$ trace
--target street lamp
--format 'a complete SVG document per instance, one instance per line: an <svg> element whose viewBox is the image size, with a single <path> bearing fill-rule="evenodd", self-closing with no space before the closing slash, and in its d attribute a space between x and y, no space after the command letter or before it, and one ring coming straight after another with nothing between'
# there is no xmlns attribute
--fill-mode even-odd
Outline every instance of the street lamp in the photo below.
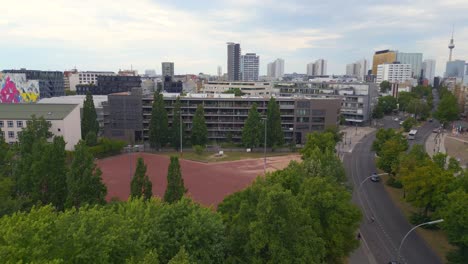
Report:
<svg viewBox="0 0 468 264"><path fill-rule="evenodd" d="M389 173L382 173L380 174L372 175L365 178L360 184L358 188L358 193L361 188L364 182L371 178L376 176L380 176L388 174Z"/></svg>
<svg viewBox="0 0 468 264"><path fill-rule="evenodd" d="M399 263L400 259L400 254L402 246L405 240L410 233L417 228L424 225L431 225L439 223L444 221L444 219L439 219L437 220L428 222L420 224L416 226L409 230L405 236L403 238L399 246L398 251L397 259L397 263Z"/></svg>
<svg viewBox="0 0 468 264"><path fill-rule="evenodd" d="M267 135L267 118L265 117L261 119L264 121L265 130L264 133L264 174L266 174L266 151Z"/></svg>

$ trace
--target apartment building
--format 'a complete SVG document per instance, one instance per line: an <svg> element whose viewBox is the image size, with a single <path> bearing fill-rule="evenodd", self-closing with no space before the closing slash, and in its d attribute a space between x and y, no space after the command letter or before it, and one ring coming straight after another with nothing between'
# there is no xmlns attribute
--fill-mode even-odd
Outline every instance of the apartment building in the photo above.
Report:
<svg viewBox="0 0 468 264"><path fill-rule="evenodd" d="M27 126L33 115L37 117L44 117L51 125L50 132L55 136L63 136L66 143L65 149L69 150L73 150L75 145L78 143L81 138L81 127L80 110L79 105L75 104L0 104L0 125L3 135L2 135L7 143L12 144L18 141L18 134Z"/></svg>
<svg viewBox="0 0 468 264"><path fill-rule="evenodd" d="M237 88L241 90L243 94L251 96L257 96L272 95L276 93L276 89L273 89L273 84L270 82L221 82L215 81L213 82L208 82L203 84L202 93L213 94L218 94L223 93L231 89L235 89Z"/></svg>
<svg viewBox="0 0 468 264"><path fill-rule="evenodd" d="M409 64L403 64L394 63L390 64L384 64L378 65L377 72L376 83L380 84L383 81L388 81L392 83L402 83L412 79L412 66Z"/></svg>
<svg viewBox="0 0 468 264"><path fill-rule="evenodd" d="M107 95L112 93L127 92L132 90L130 89L137 87L141 87L141 76L105 76L99 75L97 78L98 85L91 84L87 84L77 85L77 94L81 95L85 95L88 91L95 95Z"/></svg>

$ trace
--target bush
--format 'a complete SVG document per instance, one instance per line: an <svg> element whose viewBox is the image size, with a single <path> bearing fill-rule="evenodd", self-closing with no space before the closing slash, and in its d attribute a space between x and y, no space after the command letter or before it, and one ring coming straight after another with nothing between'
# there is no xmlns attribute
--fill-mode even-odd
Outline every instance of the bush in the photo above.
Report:
<svg viewBox="0 0 468 264"><path fill-rule="evenodd" d="M397 180L393 177L389 177L389 178L386 183L387 185L392 187L394 188L401 189L403 186L401 182Z"/></svg>
<svg viewBox="0 0 468 264"><path fill-rule="evenodd" d="M197 155L202 155L205 149L203 146L199 145L195 145L194 147L193 145L193 149Z"/></svg>
<svg viewBox="0 0 468 264"><path fill-rule="evenodd" d="M99 158L107 157L116 155L120 154L122 150L125 146L126 144L124 141L108 139L109 138L102 138L98 141L100 142L95 146L89 148L94 157Z"/></svg>

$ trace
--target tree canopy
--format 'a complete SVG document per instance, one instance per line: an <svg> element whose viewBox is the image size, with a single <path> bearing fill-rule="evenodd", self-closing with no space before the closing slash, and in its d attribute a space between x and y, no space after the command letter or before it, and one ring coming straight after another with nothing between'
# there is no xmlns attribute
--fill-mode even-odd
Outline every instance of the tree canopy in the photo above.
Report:
<svg viewBox="0 0 468 264"><path fill-rule="evenodd" d="M166 190L164 196L164 200L169 203L173 203L181 199L188 190L185 188L178 157L176 156L171 156L167 176L167 185Z"/></svg>
<svg viewBox="0 0 468 264"><path fill-rule="evenodd" d="M270 147L278 146L281 147L284 143L284 135L282 127L280 110L279 105L276 101L275 98L271 97L268 103L267 110L267 131L268 129L267 138L267 146Z"/></svg>
<svg viewBox="0 0 468 264"><path fill-rule="evenodd" d="M181 106L180 97L177 97L176 101L174 105L172 122L171 129L171 143L173 148L177 150L181 149L181 132L182 134L182 138L185 129L183 123L181 123Z"/></svg>
<svg viewBox="0 0 468 264"><path fill-rule="evenodd" d="M244 124L242 132L242 142L245 147L249 147L251 148L258 147L263 144L264 138L264 124L262 120L261 116L257 109L257 105L258 104L254 103L249 110L247 119ZM266 120L268 127L268 120Z"/></svg>
<svg viewBox="0 0 468 264"><path fill-rule="evenodd" d="M97 120L97 115L94 103L92 94L88 91L86 95L86 98L83 104L83 114L81 122L81 131L82 139L86 139L89 137L97 137L97 135L99 131L99 124Z"/></svg>
<svg viewBox="0 0 468 264"><path fill-rule="evenodd" d="M137 160L137 164L134 176L133 177L131 183L131 191L130 196L133 198L137 198L142 197L146 200L150 199L153 195L152 190L152 183L146 173L147 169L146 165L144 163L143 158L139 157Z"/></svg>
<svg viewBox="0 0 468 264"><path fill-rule="evenodd" d="M443 95L438 105L437 110L434 114L434 115L441 123L445 123L453 121L457 119L459 114L459 109L457 99L453 94L447 91Z"/></svg>
<svg viewBox="0 0 468 264"><path fill-rule="evenodd" d="M163 96L160 92L155 92L154 97L152 108L151 118L149 128L149 138L150 146L158 150L167 144L169 136L168 133L168 117L167 112L165 109L165 105Z"/></svg>
<svg viewBox="0 0 468 264"><path fill-rule="evenodd" d="M391 87L391 83L388 81L382 81L379 86L380 88L380 92L383 93L388 93L386 92L390 91Z"/></svg>
<svg viewBox="0 0 468 264"><path fill-rule="evenodd" d="M208 132L205 120L204 114L204 110L203 105L199 104L197 107L195 114L193 118L193 124L191 134L191 141L192 145L196 145L205 146L208 142Z"/></svg>

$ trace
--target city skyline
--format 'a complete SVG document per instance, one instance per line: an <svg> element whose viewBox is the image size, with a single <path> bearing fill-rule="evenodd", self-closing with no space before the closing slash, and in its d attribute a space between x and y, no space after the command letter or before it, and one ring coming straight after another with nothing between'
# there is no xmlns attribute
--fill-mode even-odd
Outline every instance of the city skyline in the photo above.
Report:
<svg viewBox="0 0 468 264"><path fill-rule="evenodd" d="M64 70L74 68L99 71L124 69L132 66L140 72L150 68L160 72L160 62L173 61L177 66L175 74L197 73L201 72L216 75L217 64L227 70L225 43L231 41L241 44L243 53L254 52L261 57L259 75L266 75L267 63L277 58L285 59L285 73L304 73L307 63L322 57L328 61L328 74L344 74L348 63L365 57L370 63L374 51L384 49L423 53L423 60L436 59L436 75L443 75L449 52L448 46L452 31L452 24L455 24L453 59L468 60L468 54L468 22L464 18L468 5L466 1L455 0L434 2L428 5L420 1L378 2L368 6L365 2L353 3L335 1L326 4L297 1L289 3L273 0L262 2L248 0L236 1L173 1L169 4L156 1L134 1L130 7L123 1L104 1L93 4L94 12L89 12L90 5L86 2L62 1L8 3L9 12L4 13L0 19L0 32L4 40L0 45L3 51L2 68L22 68L46 70ZM422 30L431 24L431 31ZM36 12L36 10L48 10L48 12Z"/></svg>

